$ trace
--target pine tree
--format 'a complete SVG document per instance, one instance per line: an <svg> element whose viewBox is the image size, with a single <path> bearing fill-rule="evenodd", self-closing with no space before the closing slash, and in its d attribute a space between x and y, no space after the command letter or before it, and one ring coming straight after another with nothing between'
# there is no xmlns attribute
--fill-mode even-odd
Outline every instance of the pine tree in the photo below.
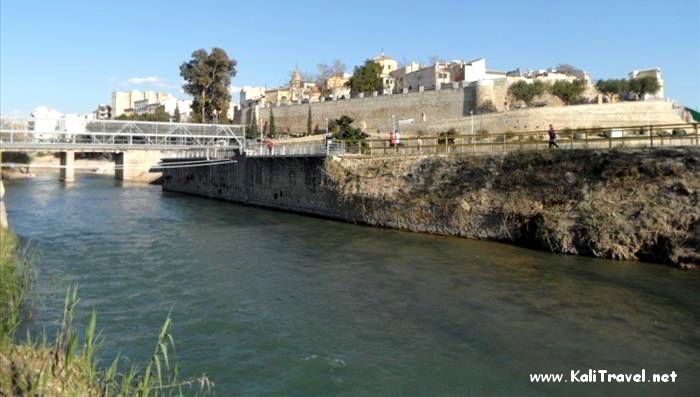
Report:
<svg viewBox="0 0 700 397"><path fill-rule="evenodd" d="M307 135L311 135L313 131L312 122L312 114L311 107L310 104L308 109L307 128Z"/></svg>
<svg viewBox="0 0 700 397"><path fill-rule="evenodd" d="M275 122L274 118L274 114L272 110L273 109L270 109L269 126L269 135L270 137L274 137L276 132Z"/></svg>
<svg viewBox="0 0 700 397"><path fill-rule="evenodd" d="M181 116L178 103L177 105L176 103L176 107L174 111L174 121L179 123L180 121L181 123Z"/></svg>

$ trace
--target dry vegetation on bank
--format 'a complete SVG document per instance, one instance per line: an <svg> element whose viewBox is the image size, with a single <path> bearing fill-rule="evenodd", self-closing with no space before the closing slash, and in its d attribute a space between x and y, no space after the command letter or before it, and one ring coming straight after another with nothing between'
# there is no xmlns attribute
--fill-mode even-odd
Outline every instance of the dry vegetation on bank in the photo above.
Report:
<svg viewBox="0 0 700 397"><path fill-rule="evenodd" d="M696 148L669 148L671 149L594 151L583 150L516 152L503 155L359 159L346 159L326 162L327 174L343 205L349 205L362 223L422 232L503 241L554 252L617 259L635 259L691 268L700 267L700 150Z"/></svg>

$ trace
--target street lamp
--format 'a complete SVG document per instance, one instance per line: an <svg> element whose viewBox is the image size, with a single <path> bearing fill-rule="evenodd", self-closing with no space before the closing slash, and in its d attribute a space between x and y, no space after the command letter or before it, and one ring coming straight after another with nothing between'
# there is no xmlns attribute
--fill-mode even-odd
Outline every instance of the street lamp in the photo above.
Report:
<svg viewBox="0 0 700 397"><path fill-rule="evenodd" d="M471 134L473 138L474 132L474 125L473 114L473 110L470 110L470 114L471 128Z"/></svg>

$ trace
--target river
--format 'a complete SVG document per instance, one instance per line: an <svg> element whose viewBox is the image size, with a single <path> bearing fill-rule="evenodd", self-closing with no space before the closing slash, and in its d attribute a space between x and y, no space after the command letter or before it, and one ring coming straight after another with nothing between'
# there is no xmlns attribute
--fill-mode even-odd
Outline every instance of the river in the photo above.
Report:
<svg viewBox="0 0 700 397"><path fill-rule="evenodd" d="M28 330L54 332L60 319L66 287L77 282L81 297L79 318L84 324L94 306L104 340L102 354L107 364L118 352L143 364L150 357L160 326L171 309L177 355L183 378L204 373L216 383L216 395L306 396L588 395L598 393L621 395L692 395L700 386L700 272L688 272L653 264L609 261L544 253L501 244L377 229L161 191L159 186L123 184L105 176L81 175L75 184L62 185L53 174L43 174L33 180L8 181L6 198L10 223L21 237L32 242L38 274ZM586 371L590 368L628 373L677 372L677 382L661 384L530 384L529 373Z"/></svg>

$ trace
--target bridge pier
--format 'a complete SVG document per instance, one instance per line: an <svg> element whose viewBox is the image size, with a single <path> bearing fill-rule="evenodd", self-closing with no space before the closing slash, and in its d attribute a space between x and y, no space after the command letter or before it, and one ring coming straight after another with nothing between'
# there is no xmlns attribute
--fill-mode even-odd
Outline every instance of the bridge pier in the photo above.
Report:
<svg viewBox="0 0 700 397"><path fill-rule="evenodd" d="M60 165L61 165L59 177L61 181L66 182L73 182L75 179L75 171L74 167L75 151L66 151L64 152L60 152Z"/></svg>
<svg viewBox="0 0 700 397"><path fill-rule="evenodd" d="M132 150L123 152L115 153L115 178L118 180L127 181L152 182L161 176L161 172L150 172L150 168L158 164L161 158L165 157L161 151L157 150Z"/></svg>

